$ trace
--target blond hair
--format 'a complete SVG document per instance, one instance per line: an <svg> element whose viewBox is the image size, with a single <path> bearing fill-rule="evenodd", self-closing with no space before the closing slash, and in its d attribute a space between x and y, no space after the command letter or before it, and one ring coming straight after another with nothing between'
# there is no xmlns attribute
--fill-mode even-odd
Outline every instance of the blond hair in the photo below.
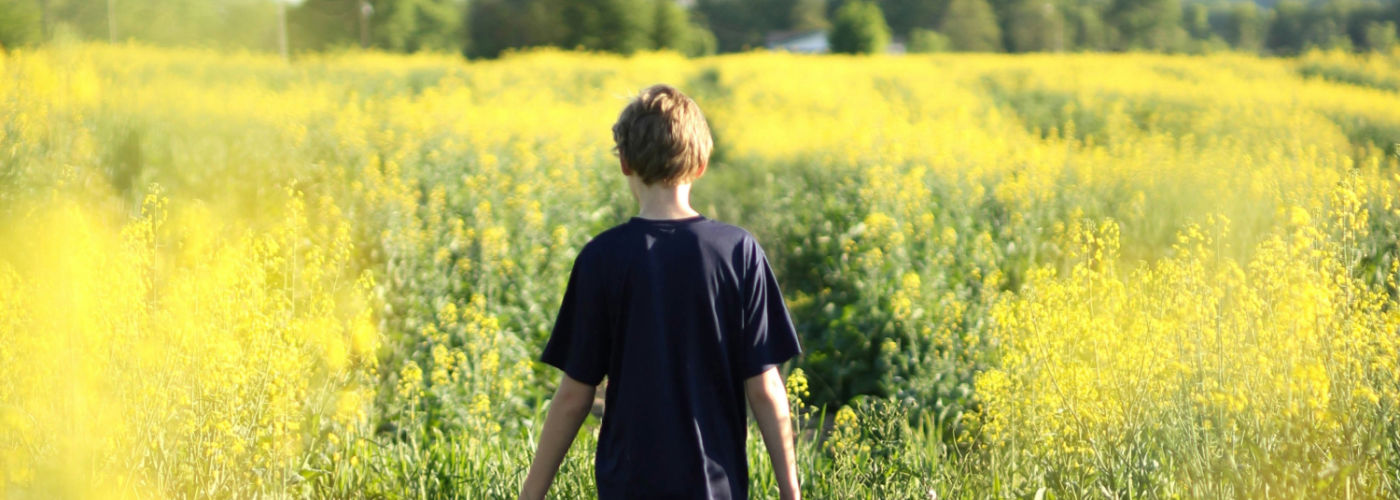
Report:
<svg viewBox="0 0 1400 500"><path fill-rule="evenodd" d="M668 85L658 84L642 90L622 111L612 128L615 145L614 150L634 173L647 185L660 182L667 187L689 182L697 178L708 161L713 145L710 129L698 105L677 89Z"/></svg>

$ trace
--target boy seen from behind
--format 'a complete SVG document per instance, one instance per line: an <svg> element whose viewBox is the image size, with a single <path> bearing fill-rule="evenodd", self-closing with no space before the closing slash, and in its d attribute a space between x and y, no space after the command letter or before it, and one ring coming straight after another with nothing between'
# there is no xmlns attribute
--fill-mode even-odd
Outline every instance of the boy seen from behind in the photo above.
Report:
<svg viewBox="0 0 1400 500"><path fill-rule="evenodd" d="M765 254L754 237L742 228L707 219L689 204L690 184L704 173L713 144L709 128L697 104L672 86L656 85L644 90L623 109L612 131L620 167L640 208L637 216L594 237L577 255L543 361L564 371L521 494L521 499L543 499L593 402L596 388L606 377L605 408L594 462L599 499L748 499L747 429L746 400L756 419L784 499L799 498L786 390L776 366L800 353L796 333Z"/></svg>

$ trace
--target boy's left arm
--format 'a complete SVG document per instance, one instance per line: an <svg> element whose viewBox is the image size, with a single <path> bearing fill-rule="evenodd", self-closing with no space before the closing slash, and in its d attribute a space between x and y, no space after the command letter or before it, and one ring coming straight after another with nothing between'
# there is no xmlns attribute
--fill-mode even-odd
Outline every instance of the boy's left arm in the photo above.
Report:
<svg viewBox="0 0 1400 500"><path fill-rule="evenodd" d="M582 423L592 407L596 387L575 380L566 374L561 377L561 381L549 409L536 453L519 497L522 500L544 499L547 492L558 470Z"/></svg>

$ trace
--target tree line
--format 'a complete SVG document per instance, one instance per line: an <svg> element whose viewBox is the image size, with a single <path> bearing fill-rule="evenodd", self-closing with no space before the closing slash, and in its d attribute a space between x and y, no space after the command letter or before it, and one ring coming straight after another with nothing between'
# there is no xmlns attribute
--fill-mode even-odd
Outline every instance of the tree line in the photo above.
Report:
<svg viewBox="0 0 1400 500"><path fill-rule="evenodd" d="M1101 0L689 0L292 0L298 3L279 5L276 0L0 0L0 46L15 47L57 39L136 40L153 44L218 46L264 50L316 51L357 46L404 52L427 50L458 52L470 57L495 57L507 50L541 45L623 53L664 48L693 56L765 47L774 35L824 30L834 52L878 52L894 39L910 52L953 51L1004 52L1141 50L1173 52L1202 52L1228 49L1289 56L1311 48L1388 51L1397 44L1400 0L1258 0Z"/></svg>

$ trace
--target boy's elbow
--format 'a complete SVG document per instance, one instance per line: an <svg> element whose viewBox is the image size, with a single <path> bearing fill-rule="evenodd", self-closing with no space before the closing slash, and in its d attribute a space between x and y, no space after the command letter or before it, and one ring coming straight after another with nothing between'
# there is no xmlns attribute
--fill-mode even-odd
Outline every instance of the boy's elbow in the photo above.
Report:
<svg viewBox="0 0 1400 500"><path fill-rule="evenodd" d="M776 367L772 367L760 374L745 381L745 390L752 406L786 406L787 393L780 374Z"/></svg>
<svg viewBox="0 0 1400 500"><path fill-rule="evenodd" d="M566 375L562 379L552 405L572 415L584 415L592 408L596 387L578 381Z"/></svg>

